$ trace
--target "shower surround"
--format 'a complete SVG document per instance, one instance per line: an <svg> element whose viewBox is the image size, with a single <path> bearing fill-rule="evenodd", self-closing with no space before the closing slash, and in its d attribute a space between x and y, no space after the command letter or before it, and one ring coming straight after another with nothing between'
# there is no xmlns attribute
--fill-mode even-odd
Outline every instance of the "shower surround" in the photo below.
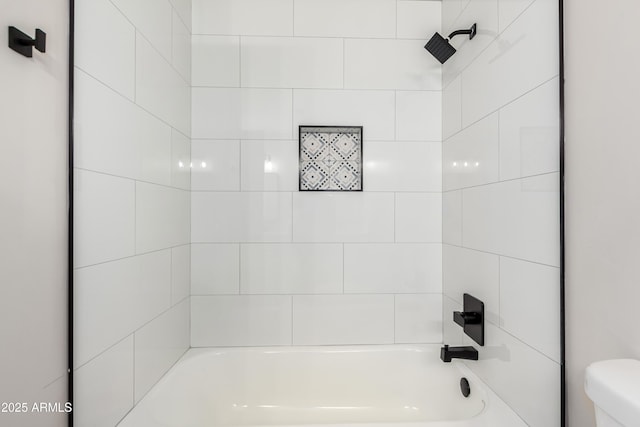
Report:
<svg viewBox="0 0 640 427"><path fill-rule="evenodd" d="M487 341L477 362L463 362L532 427L552 427L560 425L559 260L557 0L193 0L162 0L76 0L76 300L76 424L113 427L134 407L189 347L386 344L471 345L451 319L465 291L485 301ZM299 126L363 126L363 192L298 192L298 130ZM457 52L443 67L421 47L435 31L446 33L478 23L475 40L453 39Z"/></svg>

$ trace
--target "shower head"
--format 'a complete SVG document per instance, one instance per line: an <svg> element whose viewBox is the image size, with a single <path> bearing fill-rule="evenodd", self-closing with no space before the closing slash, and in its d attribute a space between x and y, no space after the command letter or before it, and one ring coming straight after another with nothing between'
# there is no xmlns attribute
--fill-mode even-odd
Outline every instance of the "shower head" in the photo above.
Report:
<svg viewBox="0 0 640 427"><path fill-rule="evenodd" d="M469 35L469 39L473 39L477 32L477 27L475 23L469 30L458 30L451 33L446 39L436 32L424 47L428 51L443 65L452 55L456 53L456 49L448 42L453 36L465 34L465 35Z"/></svg>

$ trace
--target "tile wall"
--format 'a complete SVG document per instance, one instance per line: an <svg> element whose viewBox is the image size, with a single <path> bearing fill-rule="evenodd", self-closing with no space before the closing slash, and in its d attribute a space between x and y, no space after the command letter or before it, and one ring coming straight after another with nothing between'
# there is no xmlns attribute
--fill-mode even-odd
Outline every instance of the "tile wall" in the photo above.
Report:
<svg viewBox="0 0 640 427"><path fill-rule="evenodd" d="M76 0L75 103L75 219L75 298L76 426L113 427L189 347L190 225L190 143L191 123L190 68L191 9L189 0Z"/></svg>
<svg viewBox="0 0 640 427"><path fill-rule="evenodd" d="M450 319L452 311L461 309L462 294L468 292L484 301L487 314L486 345L480 349L480 361L467 364L532 427L560 426L560 352L559 185L558 0L462 0L442 0L444 33L478 24L478 35L471 41L458 36L452 40L458 51L443 67L443 252L445 343L474 345Z"/></svg>
<svg viewBox="0 0 640 427"><path fill-rule="evenodd" d="M422 49L427 36L440 29L441 5L439 1L397 0L193 0L192 127L192 200L191 211L192 309L191 345L196 346L309 345L442 342L442 269L441 66ZM363 126L364 191L360 193L311 193L298 191L298 125Z"/></svg>

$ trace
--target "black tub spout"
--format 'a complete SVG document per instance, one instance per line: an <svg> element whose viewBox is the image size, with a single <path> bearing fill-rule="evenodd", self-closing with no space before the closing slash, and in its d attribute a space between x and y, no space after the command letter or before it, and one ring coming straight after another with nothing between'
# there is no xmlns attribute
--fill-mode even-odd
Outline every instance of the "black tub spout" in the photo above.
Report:
<svg viewBox="0 0 640 427"><path fill-rule="evenodd" d="M478 352L473 346L451 347L447 346L449 345L445 345L441 348L441 352L440 356L443 362L449 363L454 359L478 360Z"/></svg>

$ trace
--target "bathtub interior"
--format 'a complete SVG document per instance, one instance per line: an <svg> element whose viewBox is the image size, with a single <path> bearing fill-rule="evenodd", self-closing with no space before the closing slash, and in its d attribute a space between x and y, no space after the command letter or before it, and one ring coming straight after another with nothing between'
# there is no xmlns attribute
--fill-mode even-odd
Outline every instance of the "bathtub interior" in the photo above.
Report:
<svg viewBox="0 0 640 427"><path fill-rule="evenodd" d="M121 427L158 426L182 427L223 426L268 426L376 424L383 423L426 423L472 419L484 411L488 399L484 388L475 377L465 374L460 364L444 364L439 360L436 346L357 346L349 347L198 349L191 349L119 426ZM462 376L469 377L472 393L467 399L461 393L459 383Z"/></svg>

